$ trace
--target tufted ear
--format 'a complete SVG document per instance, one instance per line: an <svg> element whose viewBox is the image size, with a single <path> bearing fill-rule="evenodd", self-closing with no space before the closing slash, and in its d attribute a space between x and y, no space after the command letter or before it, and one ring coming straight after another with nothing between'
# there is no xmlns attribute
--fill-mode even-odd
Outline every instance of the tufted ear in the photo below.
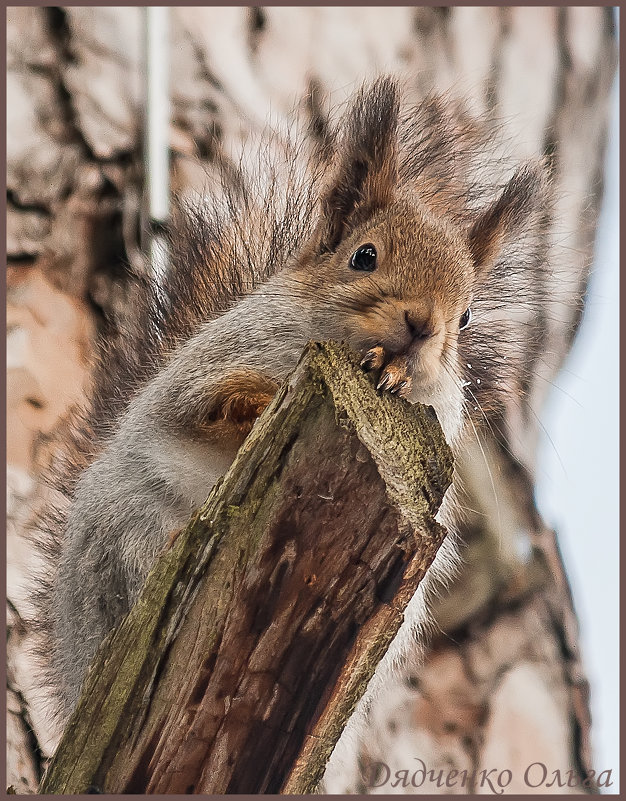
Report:
<svg viewBox="0 0 626 801"><path fill-rule="evenodd" d="M480 214L469 231L468 240L478 276L482 277L489 272L506 243L523 233L526 228L544 212L547 199L548 189L546 170L541 162L527 164L519 168L507 184L499 197Z"/></svg>
<svg viewBox="0 0 626 801"><path fill-rule="evenodd" d="M349 230L366 220L373 213L391 202L397 178L397 144L396 139L399 110L398 88L392 78L381 78L369 87L362 88L352 103L343 123L343 134L338 143L338 151L335 168L321 202L321 217L317 232L317 249L319 253L333 252Z"/></svg>

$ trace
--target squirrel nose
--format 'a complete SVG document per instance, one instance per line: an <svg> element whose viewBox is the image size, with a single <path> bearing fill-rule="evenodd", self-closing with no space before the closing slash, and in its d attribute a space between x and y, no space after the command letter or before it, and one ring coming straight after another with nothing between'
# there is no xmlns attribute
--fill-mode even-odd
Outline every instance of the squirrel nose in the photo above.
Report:
<svg viewBox="0 0 626 801"><path fill-rule="evenodd" d="M430 320L412 313L408 310L405 310L405 321L412 338L416 340L423 340L428 338L434 334Z"/></svg>

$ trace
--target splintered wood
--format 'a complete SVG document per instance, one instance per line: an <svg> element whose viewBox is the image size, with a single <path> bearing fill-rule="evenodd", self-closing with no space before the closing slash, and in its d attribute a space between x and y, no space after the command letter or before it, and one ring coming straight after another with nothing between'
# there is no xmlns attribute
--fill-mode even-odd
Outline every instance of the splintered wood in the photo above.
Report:
<svg viewBox="0 0 626 801"><path fill-rule="evenodd" d="M340 346L311 344L290 380L261 417L230 469L183 532L157 562L134 609L102 646L87 678L82 696L41 788L44 793L80 793L92 786L106 793L278 793L289 776L290 792L312 792L348 717L402 621L404 609L439 548L446 531L433 519L452 477L452 458L432 410L377 392L353 355Z"/></svg>

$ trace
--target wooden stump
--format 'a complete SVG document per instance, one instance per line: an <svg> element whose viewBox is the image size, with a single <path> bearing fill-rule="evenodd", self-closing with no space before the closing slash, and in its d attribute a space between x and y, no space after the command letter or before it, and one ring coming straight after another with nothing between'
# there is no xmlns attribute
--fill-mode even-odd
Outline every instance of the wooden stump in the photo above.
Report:
<svg viewBox="0 0 626 801"><path fill-rule="evenodd" d="M41 788L44 793L79 793L93 785L108 793L227 793L278 792L304 744L294 780L300 792L312 792L346 721L403 620L403 611L435 556L446 531L433 519L452 476L452 458L433 411L378 392L349 351L335 345L311 345L291 378L277 396L242 447L232 467L182 534L157 562L136 605L100 649L87 678L79 703Z"/></svg>

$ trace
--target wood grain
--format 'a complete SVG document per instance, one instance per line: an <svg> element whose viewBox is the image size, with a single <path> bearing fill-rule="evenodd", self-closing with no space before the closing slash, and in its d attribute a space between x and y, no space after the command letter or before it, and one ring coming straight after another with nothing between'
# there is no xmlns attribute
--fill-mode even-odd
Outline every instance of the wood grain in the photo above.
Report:
<svg viewBox="0 0 626 801"><path fill-rule="evenodd" d="M289 383L281 390L242 447L231 469L187 528L157 562L135 607L100 649L65 735L42 785L42 792L83 793L91 784L109 793L229 793L278 792L311 728L321 719L325 746L306 785L311 792L348 717L403 619L402 613L446 534L434 517L452 477L452 458L432 410L377 392L354 356L339 345L310 345Z"/></svg>

